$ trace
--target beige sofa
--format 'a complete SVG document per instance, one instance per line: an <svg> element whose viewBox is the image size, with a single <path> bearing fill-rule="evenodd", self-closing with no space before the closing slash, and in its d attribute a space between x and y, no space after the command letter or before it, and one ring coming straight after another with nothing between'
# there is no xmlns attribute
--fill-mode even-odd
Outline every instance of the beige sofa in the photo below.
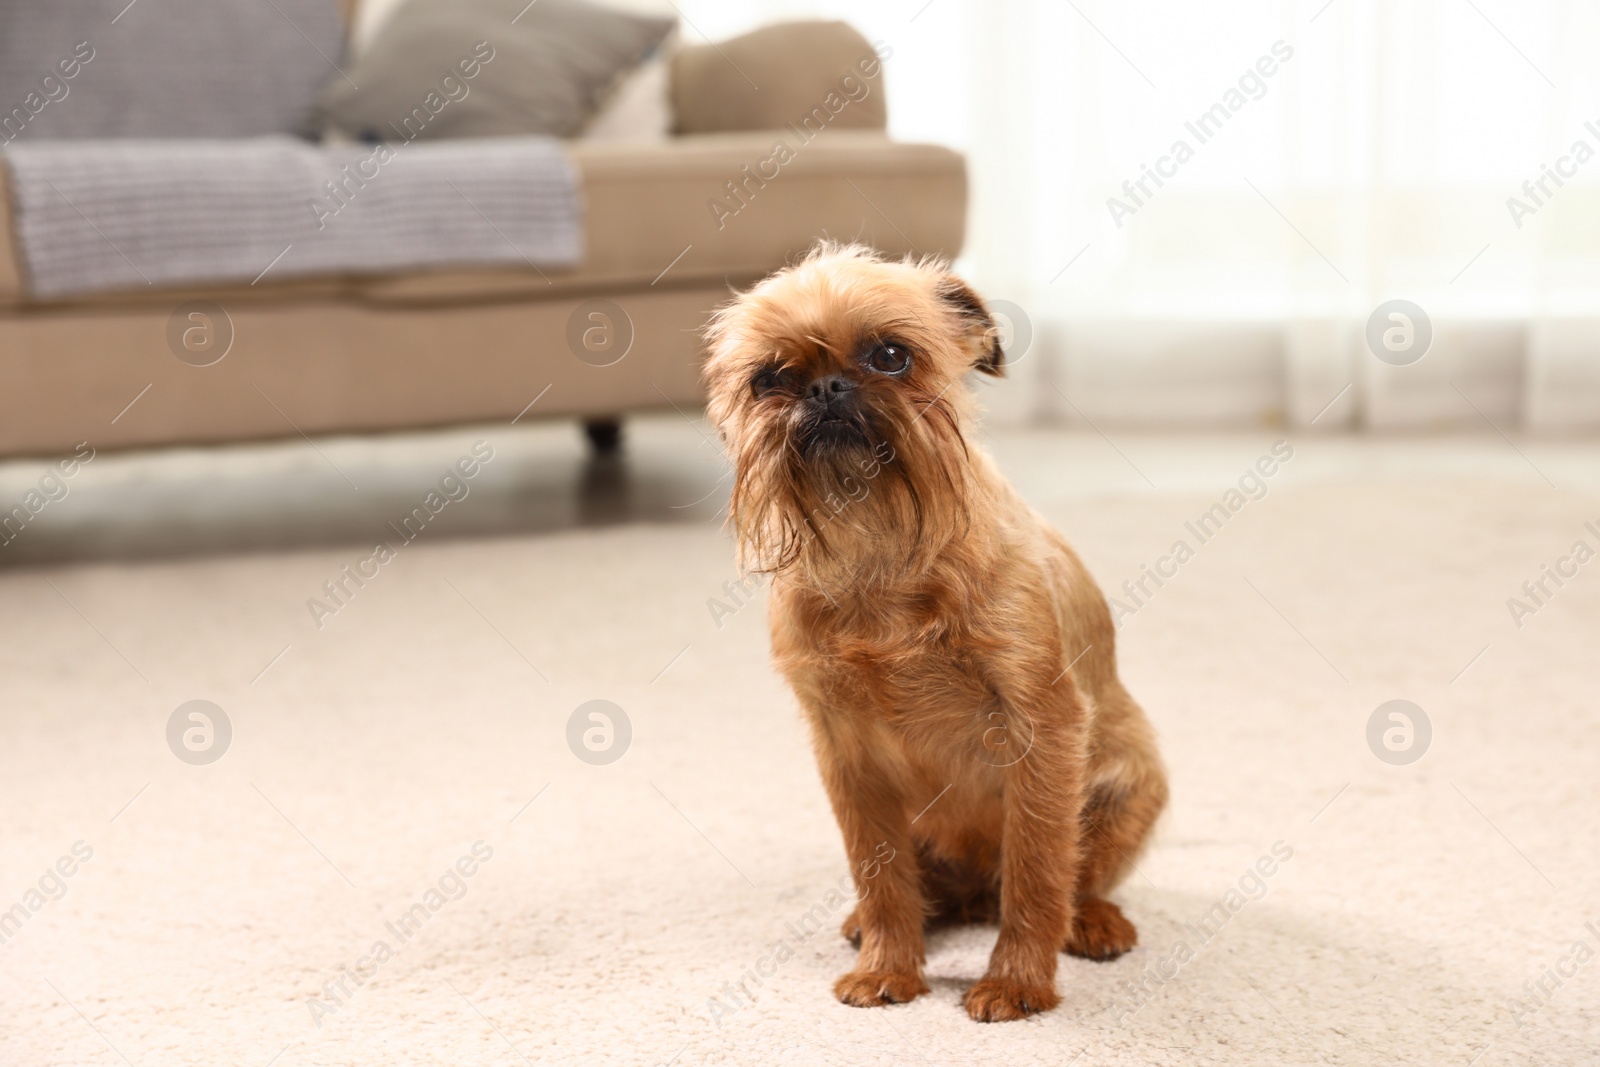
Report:
<svg viewBox="0 0 1600 1067"><path fill-rule="evenodd" d="M785 264L821 236L865 241L888 252L954 255L962 243L966 193L963 159L943 147L891 142L883 131L882 79L894 77L890 61L867 100L843 109L806 140L796 131L822 99L794 79L837 82L841 39L870 56L872 46L837 23L771 27L755 43L773 54L767 93L729 93L716 47L684 48L670 66L678 135L657 143L570 142L570 155L581 176L586 252L581 266L565 271L495 268L307 279L193 289L130 289L72 302L33 298L16 244L9 195L0 202L0 456L49 455L88 440L96 449L176 445L562 416L591 420L603 444L607 421L632 411L700 403L698 328L728 293ZM782 138L794 151L770 181L751 176ZM187 330L205 354L232 338L225 356L213 364L173 345ZM593 337L603 351L582 350Z"/></svg>

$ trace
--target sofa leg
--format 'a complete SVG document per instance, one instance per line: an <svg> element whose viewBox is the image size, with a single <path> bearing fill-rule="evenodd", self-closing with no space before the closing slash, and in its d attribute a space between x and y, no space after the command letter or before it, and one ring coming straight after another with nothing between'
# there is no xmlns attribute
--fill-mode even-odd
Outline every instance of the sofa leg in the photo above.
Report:
<svg viewBox="0 0 1600 1067"><path fill-rule="evenodd" d="M619 451L622 443L622 421L618 418L584 419L583 428L594 452L599 455L612 455Z"/></svg>

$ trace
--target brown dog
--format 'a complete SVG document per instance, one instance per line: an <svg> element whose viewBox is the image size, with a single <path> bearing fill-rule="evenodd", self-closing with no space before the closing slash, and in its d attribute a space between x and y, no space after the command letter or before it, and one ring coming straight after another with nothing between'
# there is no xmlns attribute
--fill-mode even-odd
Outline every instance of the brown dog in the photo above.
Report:
<svg viewBox="0 0 1600 1067"><path fill-rule="evenodd" d="M710 413L737 465L729 512L744 567L773 573L770 613L775 657L810 719L821 772L844 838L861 900L843 932L861 947L857 966L834 985L839 1000L857 1007L907 1001L924 992L924 928L935 921L993 921L1001 927L987 972L964 996L967 1012L980 1021L1012 1020L1055 1007L1057 952L1109 960L1136 944L1136 929L1104 895L1129 871L1167 797L1152 728L1116 677L1112 620L1102 594L1065 541L1018 496L972 439L973 402L963 380L968 372L1002 373L1000 334L983 300L939 263L885 262L864 248L823 245L800 264L771 276L717 314L708 330Z"/></svg>

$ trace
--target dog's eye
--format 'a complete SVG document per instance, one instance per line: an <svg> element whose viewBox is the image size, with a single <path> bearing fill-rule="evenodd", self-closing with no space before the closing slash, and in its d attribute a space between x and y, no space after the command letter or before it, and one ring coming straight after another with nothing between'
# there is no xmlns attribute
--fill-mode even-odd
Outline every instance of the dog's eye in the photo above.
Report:
<svg viewBox="0 0 1600 1067"><path fill-rule="evenodd" d="M900 375L908 369L910 362L910 353L905 347L892 343L876 345L869 353L867 359L868 364L873 370L890 375Z"/></svg>
<svg viewBox="0 0 1600 1067"><path fill-rule="evenodd" d="M755 396L759 397L778 389L782 383L781 371L776 368L766 368L756 374L751 381L752 390Z"/></svg>

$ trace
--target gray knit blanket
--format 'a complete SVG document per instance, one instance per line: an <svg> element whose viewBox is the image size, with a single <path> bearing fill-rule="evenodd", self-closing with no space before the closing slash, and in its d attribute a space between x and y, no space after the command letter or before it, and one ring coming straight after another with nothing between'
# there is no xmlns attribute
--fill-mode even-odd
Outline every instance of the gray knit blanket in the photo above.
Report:
<svg viewBox="0 0 1600 1067"><path fill-rule="evenodd" d="M582 256L581 210L575 173L556 139L533 137L369 145L317 146L285 136L238 140L81 140L11 144L0 155L10 172L15 227L32 297L50 299L149 286L251 284L315 275L377 274L448 265L524 265L535 268L574 265Z"/></svg>

